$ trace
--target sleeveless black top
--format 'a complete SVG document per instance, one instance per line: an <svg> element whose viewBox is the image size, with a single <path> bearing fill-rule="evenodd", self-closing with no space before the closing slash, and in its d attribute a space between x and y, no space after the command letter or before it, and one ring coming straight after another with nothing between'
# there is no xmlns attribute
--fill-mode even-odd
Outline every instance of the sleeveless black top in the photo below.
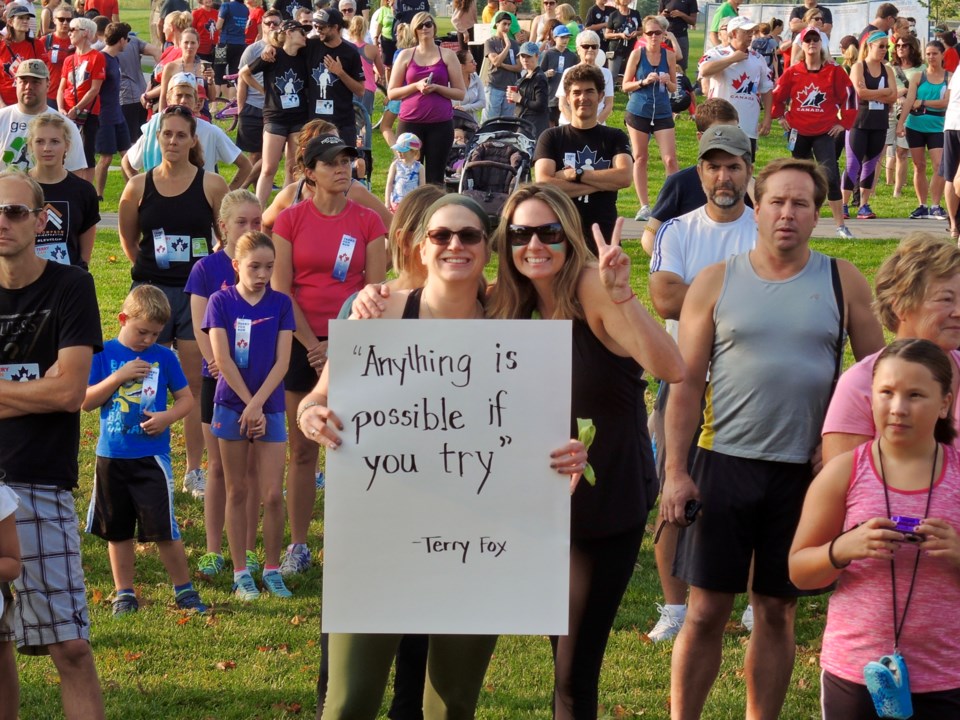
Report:
<svg viewBox="0 0 960 720"><path fill-rule="evenodd" d="M411 291L408 296L400 319L419 319L420 313L420 305L423 288L418 288Z"/></svg>
<svg viewBox="0 0 960 720"><path fill-rule="evenodd" d="M879 103L875 101L859 101L858 113L855 120L854 127L862 129L887 130L889 122L888 117L892 106L889 104ZM868 69L867 63L863 61L863 75L866 87L870 90L877 90L887 87L887 78L885 70L886 66L882 64L879 76L872 76Z"/></svg>

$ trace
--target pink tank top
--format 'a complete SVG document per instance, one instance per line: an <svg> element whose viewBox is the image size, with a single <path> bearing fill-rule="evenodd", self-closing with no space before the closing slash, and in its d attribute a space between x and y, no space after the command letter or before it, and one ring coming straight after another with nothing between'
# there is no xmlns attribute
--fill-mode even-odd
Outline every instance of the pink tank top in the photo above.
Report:
<svg viewBox="0 0 960 720"><path fill-rule="evenodd" d="M427 95L417 92L402 101L399 118L404 121L425 123L442 122L451 120L453 116L453 107L450 100L437 93L431 93ZM431 83L445 87L449 85L449 77L447 69L442 57L434 64L427 66L421 66L415 62L415 51L406 70L405 79L405 84L412 84L432 74Z"/></svg>
<svg viewBox="0 0 960 720"><path fill-rule="evenodd" d="M360 57L364 74L364 89L371 92L376 92L377 89L373 64L366 56L364 50L367 43L362 41L355 44L359 52Z"/></svg>
<svg viewBox="0 0 960 720"><path fill-rule="evenodd" d="M841 573L837 589L830 599L821 655L821 668L848 681L864 684L863 666L892 652L894 639L890 564L887 560L865 559L855 561ZM921 693L960 688L960 612L960 571L946 560L922 555L919 562L914 592L900 639L900 650L908 665L912 691ZM846 498L845 530L874 517L887 515L882 482L870 451L872 441L855 448L852 474ZM933 488L929 517L942 519L960 530L960 461L956 448L941 445L944 456L943 469ZM898 607L898 620L902 617L917 551L905 543L895 554ZM923 517L927 499L927 490L905 492L889 488L891 514Z"/></svg>

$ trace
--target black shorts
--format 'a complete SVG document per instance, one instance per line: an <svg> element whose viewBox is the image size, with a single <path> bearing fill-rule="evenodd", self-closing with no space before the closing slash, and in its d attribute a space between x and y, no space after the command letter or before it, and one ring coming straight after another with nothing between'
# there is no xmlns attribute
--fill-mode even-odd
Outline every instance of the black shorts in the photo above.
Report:
<svg viewBox="0 0 960 720"><path fill-rule="evenodd" d="M289 135L299 133L302 129L305 123L302 121L286 122L275 120L264 120L263 125L263 131L270 134L285 137L289 137Z"/></svg>
<svg viewBox="0 0 960 720"><path fill-rule="evenodd" d="M200 401L200 413L201 423L208 425L212 424L214 407L214 399L217 383L217 379L211 377L203 376L201 380Z"/></svg>
<svg viewBox="0 0 960 720"><path fill-rule="evenodd" d="M176 340L183 340L196 341L194 332L189 294L185 292L183 287L177 287L134 281L130 290L142 284L153 284L165 294L171 306L171 316L158 337L157 342L166 346Z"/></svg>
<svg viewBox="0 0 960 720"><path fill-rule="evenodd" d="M380 40L380 47L384 64L387 67L392 67L394 55L396 54L397 49L396 40L388 39L381 35Z"/></svg>
<svg viewBox="0 0 960 720"><path fill-rule="evenodd" d="M821 673L821 699L823 720L874 720L878 717L870 694L865 685L843 679L824 670ZM960 717L960 689L923 693L911 693L913 708L913 718L925 720L955 720Z"/></svg>
<svg viewBox="0 0 960 720"><path fill-rule="evenodd" d="M97 456L93 495L89 512L87 531L108 541L126 541L136 537L139 542L154 542L180 539L180 533L173 512L173 484L172 469L168 454L132 459L119 459Z"/></svg>
<svg viewBox="0 0 960 720"><path fill-rule="evenodd" d="M806 491L812 479L811 465L740 458L700 448L697 453L691 475L701 494L702 514L693 524L681 530L673 574L698 588L725 593L743 593L746 589L752 559L754 563L752 590L763 595L788 598L818 593L800 591L789 581L788 554L800 516Z"/></svg>
<svg viewBox="0 0 960 720"><path fill-rule="evenodd" d="M632 129L649 134L668 129L672 129L676 126L672 115L661 118L646 118L627 112L625 114L625 124Z"/></svg>
<svg viewBox="0 0 960 720"><path fill-rule="evenodd" d="M252 153L260 153L262 149L264 125L262 110L246 103L238 116L238 124L236 144L242 151Z"/></svg>
<svg viewBox="0 0 960 720"><path fill-rule="evenodd" d="M960 130L946 130L944 133L944 152L942 158L940 170L940 174L948 182L952 182L960 168Z"/></svg>
<svg viewBox="0 0 960 720"><path fill-rule="evenodd" d="M117 124L101 124L98 130L95 140L95 148L97 153L103 155L112 155L126 152L132 144L128 128L126 122L122 122Z"/></svg>
<svg viewBox="0 0 960 720"><path fill-rule="evenodd" d="M93 168L96 164L96 141L99 130L99 116L91 114L86 119L80 129L87 168Z"/></svg>
<svg viewBox="0 0 960 720"><path fill-rule="evenodd" d="M142 133L141 126L147 122L147 111L140 102L121 105L131 142L134 143L138 140Z"/></svg>
<svg viewBox="0 0 960 720"><path fill-rule="evenodd" d="M284 378L284 387L286 391L298 393L307 393L314 389L317 383L319 376L318 372L309 364L306 348L302 345L298 339L294 338L292 345L290 362L288 370ZM328 338L318 338L322 342Z"/></svg>
<svg viewBox="0 0 960 720"><path fill-rule="evenodd" d="M930 133L917 131L907 127L905 129L905 138L909 148L913 149L915 148L940 149L944 147L944 132L936 132Z"/></svg>

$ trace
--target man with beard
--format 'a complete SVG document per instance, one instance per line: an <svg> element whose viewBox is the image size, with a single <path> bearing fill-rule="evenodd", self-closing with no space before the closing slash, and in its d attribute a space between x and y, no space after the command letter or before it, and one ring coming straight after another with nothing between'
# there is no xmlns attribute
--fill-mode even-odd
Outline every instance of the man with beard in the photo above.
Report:
<svg viewBox="0 0 960 720"><path fill-rule="evenodd" d="M359 52L354 44L342 41L341 31L346 25L339 10L330 7L314 13L313 24L318 36L309 38L303 53L311 73L311 81L309 89L311 118L318 118L334 123L338 128L341 139L351 148L356 145L356 130L353 106L354 98L362 99L364 91L364 75Z"/></svg>

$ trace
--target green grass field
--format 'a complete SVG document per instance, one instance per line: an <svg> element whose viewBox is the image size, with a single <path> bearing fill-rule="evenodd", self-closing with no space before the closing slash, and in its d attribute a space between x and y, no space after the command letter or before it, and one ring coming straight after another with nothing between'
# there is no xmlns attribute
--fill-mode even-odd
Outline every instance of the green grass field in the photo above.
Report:
<svg viewBox="0 0 960 720"><path fill-rule="evenodd" d="M249 606L232 601L229 577L210 583L197 580L204 599L214 607L208 617L186 616L175 610L169 585L153 546L138 547L136 588L142 602L140 613L114 621L109 601L113 588L104 542L85 535L83 547L92 622L92 641L109 717L127 720L312 718L315 706L314 687L319 656L321 567L290 583L295 596L291 601L266 597ZM668 718L670 645L651 645L642 635L657 619L654 603L661 599L652 553L652 539L648 534L610 639L600 690L603 718ZM550 717L552 664L549 644L544 637L505 637L500 640L483 690L478 717L484 720L545 720ZM798 616L798 657L783 717L795 719L819 718L817 655L825 612L825 599L802 600ZM120 249L116 231L99 232L91 270L96 280L105 337L116 336L116 316L129 285L129 266ZM747 633L732 623L725 637L724 662L704 717L719 720L743 716L744 700L742 666ZM18 657L22 694L21 718L61 718L57 677L49 659ZM851 260L872 280L873 272L896 243L892 241L814 242L816 249ZM177 492L177 513L192 567L204 550L202 503ZM83 517L90 497L97 430L96 415L86 414L82 423L80 487L76 493L78 513ZM693 123L685 120L677 124L681 166L694 162L696 145ZM647 302L647 259L636 242L627 248L634 262L634 283L637 293ZM913 201L891 199L889 189L882 188L875 208L881 216L906 215ZM148 10L145 0L124 1L121 16L144 32ZM390 152L378 136L375 146L375 190L381 193ZM322 495L315 508L310 541L316 557L323 557ZM783 138L771 136L760 143L760 165L785 153ZM118 173L112 174L103 210L114 210L123 184ZM638 205L631 189L620 196L620 213L632 217ZM174 429L174 460L178 478L183 472L182 436ZM655 196L664 175L652 151L651 190ZM622 110L610 123L622 126Z"/></svg>

